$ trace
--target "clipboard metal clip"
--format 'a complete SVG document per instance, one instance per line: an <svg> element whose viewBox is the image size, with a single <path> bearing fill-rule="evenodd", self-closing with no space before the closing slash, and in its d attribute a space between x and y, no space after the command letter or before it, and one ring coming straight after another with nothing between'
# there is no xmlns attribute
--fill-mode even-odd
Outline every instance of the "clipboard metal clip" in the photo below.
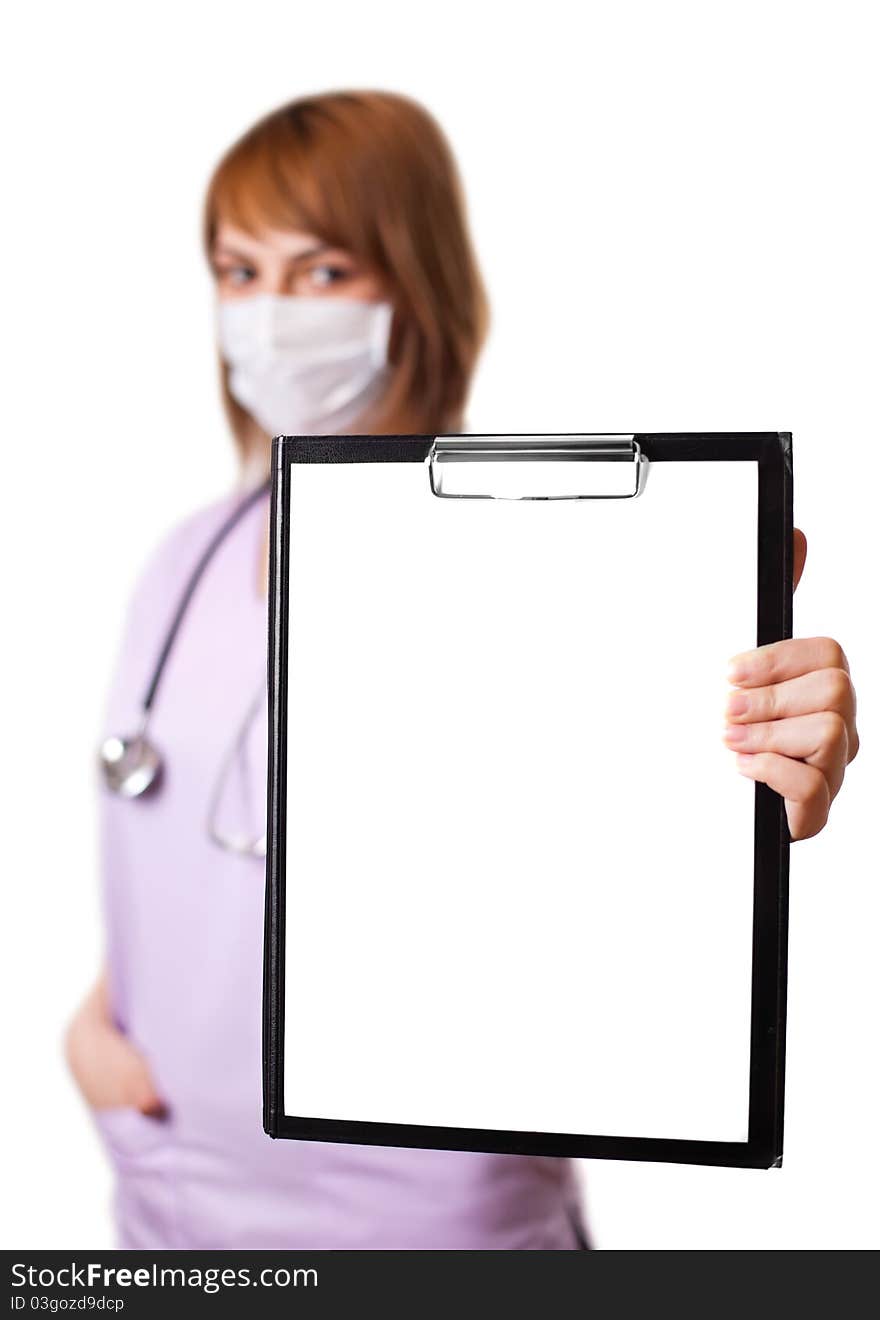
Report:
<svg viewBox="0 0 880 1320"><path fill-rule="evenodd" d="M538 500L583 499L633 499L644 491L649 463L634 436L606 435L482 436L436 436L429 454L429 477L432 494L441 498Z"/></svg>

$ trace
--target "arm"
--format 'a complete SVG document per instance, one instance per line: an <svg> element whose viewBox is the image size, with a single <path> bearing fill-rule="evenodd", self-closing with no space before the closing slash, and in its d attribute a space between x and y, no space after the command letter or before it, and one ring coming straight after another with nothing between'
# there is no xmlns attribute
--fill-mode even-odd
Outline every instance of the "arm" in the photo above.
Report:
<svg viewBox="0 0 880 1320"><path fill-rule="evenodd" d="M114 1023L110 1009L106 972L102 971L100 977L78 1008L65 1033L65 1052L69 1067L87 1104L96 1109L119 1107L135 1108L145 1115L161 1117L165 1112L163 1103L155 1088L145 1059Z"/></svg>
<svg viewBox="0 0 880 1320"><path fill-rule="evenodd" d="M104 714L104 732L130 728L155 663L156 651L166 626L169 601L175 601L214 528L227 512L229 501L224 499L195 514L168 533L151 554L139 576L129 601L117 651L114 674ZM72 1074L87 1104L95 1109L132 1108L148 1115L161 1116L166 1110L150 1074L147 1061L118 1025L112 1004L107 969L103 969L71 1019L64 1034L64 1052ZM125 879L114 863L112 844L108 849L107 816L115 804L104 790L100 793L101 889L107 947L114 947L119 910L124 910L125 894L119 890Z"/></svg>
<svg viewBox="0 0 880 1320"><path fill-rule="evenodd" d="M735 687L728 699L724 740L737 754L737 768L744 776L767 784L785 798L791 840L809 838L825 826L832 802L843 784L845 769L858 753L859 739L856 724L856 699L846 656L838 643L828 637L779 641L733 657L729 677ZM800 581L806 557L806 540L802 531L794 530L794 585Z"/></svg>

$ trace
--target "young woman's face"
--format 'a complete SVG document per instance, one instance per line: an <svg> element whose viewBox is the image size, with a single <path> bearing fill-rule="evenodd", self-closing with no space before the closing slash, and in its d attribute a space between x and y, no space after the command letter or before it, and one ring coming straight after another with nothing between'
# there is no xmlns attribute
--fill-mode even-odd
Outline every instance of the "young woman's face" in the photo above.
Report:
<svg viewBox="0 0 880 1320"><path fill-rule="evenodd" d="M222 220L218 225L212 253L212 266L220 300L233 300L264 293L329 298L348 298L366 301L379 301L386 295L382 281L345 250L333 247L314 235L296 231L265 230L257 237Z"/></svg>

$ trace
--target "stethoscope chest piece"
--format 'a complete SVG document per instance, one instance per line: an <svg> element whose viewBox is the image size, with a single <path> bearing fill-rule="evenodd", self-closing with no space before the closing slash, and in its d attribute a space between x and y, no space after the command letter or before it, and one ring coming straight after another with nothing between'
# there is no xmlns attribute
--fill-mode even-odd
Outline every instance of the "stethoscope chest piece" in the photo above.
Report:
<svg viewBox="0 0 880 1320"><path fill-rule="evenodd" d="M105 784L112 792L127 798L139 797L156 785L160 776L162 762L160 754L142 732L129 737L110 736L102 743L99 752L99 759Z"/></svg>

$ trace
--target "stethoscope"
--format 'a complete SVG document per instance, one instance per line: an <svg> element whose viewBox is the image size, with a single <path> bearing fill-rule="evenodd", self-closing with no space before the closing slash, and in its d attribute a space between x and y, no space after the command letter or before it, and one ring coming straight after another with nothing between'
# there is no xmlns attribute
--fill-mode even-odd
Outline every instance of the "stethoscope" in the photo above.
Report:
<svg viewBox="0 0 880 1320"><path fill-rule="evenodd" d="M141 704L141 720L136 732L126 736L110 736L103 741L99 750L99 760L105 784L110 791L122 797L132 799L142 796L159 782L163 766L162 755L148 735L151 714L163 675L185 616L198 585L219 548L244 516L268 492L270 481L266 480L244 498L222 524L208 543L188 578L159 653ZM245 852L259 852L257 844L239 847L232 843L233 850ZM228 842L215 836L216 841L230 847Z"/></svg>

